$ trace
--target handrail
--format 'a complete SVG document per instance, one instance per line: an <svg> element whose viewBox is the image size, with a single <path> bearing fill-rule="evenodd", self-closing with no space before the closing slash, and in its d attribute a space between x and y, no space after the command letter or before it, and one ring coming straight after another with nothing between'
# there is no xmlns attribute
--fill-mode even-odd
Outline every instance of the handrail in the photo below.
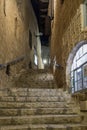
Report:
<svg viewBox="0 0 87 130"><path fill-rule="evenodd" d="M64 67L59 64L56 63L55 65L58 69L59 68L63 69Z"/></svg>
<svg viewBox="0 0 87 130"><path fill-rule="evenodd" d="M23 60L24 60L25 56L20 56L22 57L17 58L12 61L8 62L4 64L0 64L0 70L4 69L5 68L9 65L13 65Z"/></svg>
<svg viewBox="0 0 87 130"><path fill-rule="evenodd" d="M61 65L55 62L51 63L54 65L55 65L56 68L64 69L65 68Z"/></svg>

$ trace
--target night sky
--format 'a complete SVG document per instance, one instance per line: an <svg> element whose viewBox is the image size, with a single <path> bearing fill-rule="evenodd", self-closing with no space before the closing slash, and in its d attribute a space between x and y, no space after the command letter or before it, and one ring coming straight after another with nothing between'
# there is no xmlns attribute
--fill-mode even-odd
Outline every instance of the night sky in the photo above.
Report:
<svg viewBox="0 0 87 130"><path fill-rule="evenodd" d="M40 9L38 0L31 0L32 5L36 16L37 18L39 29L40 32L40 25L39 27L40 23ZM44 32L42 32L43 34L44 35L40 37L41 39L41 44L47 46L48 46L49 38L49 37L44 34ZM43 24L42 27L44 28Z"/></svg>

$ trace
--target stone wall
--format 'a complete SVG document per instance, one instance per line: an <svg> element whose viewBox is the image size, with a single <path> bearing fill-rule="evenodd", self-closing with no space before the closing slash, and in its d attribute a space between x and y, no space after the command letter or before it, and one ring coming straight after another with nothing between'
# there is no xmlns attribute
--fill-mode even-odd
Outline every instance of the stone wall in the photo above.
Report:
<svg viewBox="0 0 87 130"><path fill-rule="evenodd" d="M32 64L34 64L34 56L33 58L34 46L38 47L37 46L37 39L35 35L35 31L38 32L38 27L35 15L34 14L32 6L30 0L0 0L0 64L5 64L19 58L23 56L25 57L23 61L24 62L17 63L20 65L15 65L10 68L12 68L12 72L17 73L15 72L21 69L21 67L19 66L25 67L27 66L28 68L29 63L31 60L32 58ZM32 35L32 50L30 49L29 42L29 31L31 31ZM0 76L0 81L3 82L5 75L3 78L3 76L6 71L4 71L4 70L0 72L1 78Z"/></svg>
<svg viewBox="0 0 87 130"><path fill-rule="evenodd" d="M54 21L53 19L52 23L51 46L51 57L52 61L53 59L56 55L56 62L63 66L63 70L62 68L56 68L55 77L57 81L58 87L66 87L66 71L68 58L71 52L76 45L80 42L84 40L87 40L87 31L83 29L82 31L82 18L81 5L83 0L77 0L79 1L73 0L64 0L64 2L65 3L61 4L60 0L55 0L54 9Z"/></svg>
<svg viewBox="0 0 87 130"><path fill-rule="evenodd" d="M11 1L7 0L1 0L0 3L0 20L1 18L0 25L0 42L2 46L0 48L0 54L1 52L0 59L0 63L3 64L9 61L14 60L14 59L23 55L25 55L25 45L26 41L27 41L28 41L28 37L26 37L27 29L26 31L25 25L23 19L21 19L20 14L20 12L18 12L18 6L15 0ZM23 11L25 11L25 6L24 9ZM26 40L25 42L25 38Z"/></svg>

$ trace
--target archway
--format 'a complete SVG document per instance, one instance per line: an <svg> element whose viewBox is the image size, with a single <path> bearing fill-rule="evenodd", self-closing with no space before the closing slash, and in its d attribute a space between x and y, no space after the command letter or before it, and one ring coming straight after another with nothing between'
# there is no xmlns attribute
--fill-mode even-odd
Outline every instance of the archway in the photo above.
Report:
<svg viewBox="0 0 87 130"><path fill-rule="evenodd" d="M87 44L87 41L82 41L78 43L77 44L73 49L69 55L67 62L66 71L66 82L69 90L70 89L72 88L70 87L71 85L71 69L73 62L75 56L77 52L80 48L82 46L86 44Z"/></svg>

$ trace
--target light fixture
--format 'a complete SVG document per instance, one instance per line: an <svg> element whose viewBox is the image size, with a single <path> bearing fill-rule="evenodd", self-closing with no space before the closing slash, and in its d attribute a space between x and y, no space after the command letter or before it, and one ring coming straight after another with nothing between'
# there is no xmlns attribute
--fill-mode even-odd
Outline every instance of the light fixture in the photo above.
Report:
<svg viewBox="0 0 87 130"><path fill-rule="evenodd" d="M35 32L35 36L38 37L43 36L43 33L42 32L38 32L37 35Z"/></svg>
<svg viewBox="0 0 87 130"><path fill-rule="evenodd" d="M43 59L43 63L46 64L47 64L47 59Z"/></svg>

